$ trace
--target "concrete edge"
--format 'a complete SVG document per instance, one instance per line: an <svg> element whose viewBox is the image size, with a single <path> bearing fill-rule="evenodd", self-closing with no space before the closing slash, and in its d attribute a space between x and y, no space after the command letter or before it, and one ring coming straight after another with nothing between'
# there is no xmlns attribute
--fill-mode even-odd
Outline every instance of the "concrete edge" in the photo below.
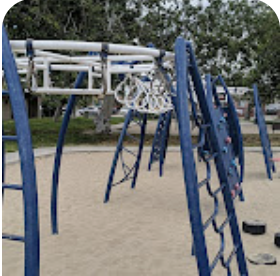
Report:
<svg viewBox="0 0 280 276"><path fill-rule="evenodd" d="M65 146L63 152L65 154L75 153L96 152L103 153L110 152L114 152L116 148L115 146ZM39 158L53 156L55 155L56 149L55 147L51 147L47 148L40 148L34 149L34 156L35 158ZM7 153L6 156L6 164L11 164L16 163L19 161L19 157L18 152L14 152L12 153ZM260 147L245 147L245 152L262 152L262 148ZM178 146L172 146L168 147L168 152L180 152L180 147ZM276 153L280 152L280 147L273 147L272 149L274 153ZM145 152L150 152L151 150L151 146L147 146L142 150ZM134 150L138 147L128 147L126 148Z"/></svg>

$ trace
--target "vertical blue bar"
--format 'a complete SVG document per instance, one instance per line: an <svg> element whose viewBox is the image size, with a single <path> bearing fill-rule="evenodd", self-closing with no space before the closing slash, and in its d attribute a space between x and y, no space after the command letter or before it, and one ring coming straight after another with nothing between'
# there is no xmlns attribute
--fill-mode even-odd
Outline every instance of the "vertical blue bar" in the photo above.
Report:
<svg viewBox="0 0 280 276"><path fill-rule="evenodd" d="M10 95L10 100L17 132L19 153L20 158L21 170L23 185L24 214L25 246L24 254L25 262L25 276L38 276L40 273L40 256L39 233L38 202L36 180L36 176L32 143L29 125L25 104L24 94L22 90L15 62L6 31L2 24L2 63L5 74L6 81Z"/></svg>
<svg viewBox="0 0 280 276"><path fill-rule="evenodd" d="M188 104L187 95L188 91L187 82L187 67L188 67L186 51L186 42L181 38L177 38L175 46L175 62L177 81L177 117L179 125L180 142L184 176L189 213L194 241L195 251L197 264L200 276L210 276L209 263L203 228L198 191L196 170L192 148L192 144L190 132L190 120L188 110Z"/></svg>
<svg viewBox="0 0 280 276"><path fill-rule="evenodd" d="M135 169L132 182L131 184L131 188L135 188L137 178L140 165L142 154L145 137L145 133L147 120L147 114L143 114L142 122L141 127L141 135L139 145L137 158L135 166Z"/></svg>
<svg viewBox="0 0 280 276"><path fill-rule="evenodd" d="M165 116L165 123L163 133L161 139L160 157L159 160L159 174L161 178L163 175L163 168L166 156L170 131L170 128L172 116L172 111L168 111L167 115L166 113Z"/></svg>
<svg viewBox="0 0 280 276"><path fill-rule="evenodd" d="M258 89L256 84L254 84L253 87L254 98L255 106L255 110L257 122L259 130L259 134L260 136L263 153L264 158L265 162L266 170L268 178L271 180L273 179L272 175L272 171L275 171L274 162L272 161L273 155L266 126L265 121L262 110L261 111L261 106L259 98Z"/></svg>

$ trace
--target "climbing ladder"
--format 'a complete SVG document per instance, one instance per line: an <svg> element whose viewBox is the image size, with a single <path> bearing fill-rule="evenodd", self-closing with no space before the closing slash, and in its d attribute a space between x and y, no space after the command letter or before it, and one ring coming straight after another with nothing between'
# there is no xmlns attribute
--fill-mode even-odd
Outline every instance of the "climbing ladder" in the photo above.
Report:
<svg viewBox="0 0 280 276"><path fill-rule="evenodd" d="M149 170L151 170L153 164L157 162L159 162L159 175L162 176L163 174L163 167L166 155L167 148L171 122L172 115L172 111L170 111L160 115L159 117L157 126L152 145L149 162L148 169Z"/></svg>
<svg viewBox="0 0 280 276"><path fill-rule="evenodd" d="M266 125L263 114L260 101L258 92L258 88L256 84L254 84L253 87L254 98L255 106L255 110L256 122L258 126L259 130L259 134L260 136L264 159L268 178L271 180L273 179L272 173L276 172L275 165L273 159L273 153L271 147L269 138Z"/></svg>
<svg viewBox="0 0 280 276"><path fill-rule="evenodd" d="M144 141L145 133L147 118L147 114L141 114L138 112L130 109L126 116L123 128L119 138L111 168L107 185L106 190L104 201L105 203L109 201L112 187L119 185L127 181L131 181L131 188L135 188L139 168L141 160L142 153ZM138 143L138 147L137 152L134 152L133 149L129 148L125 145L126 139L131 140ZM140 130L140 137L129 133L128 128L134 123ZM124 176L120 180L114 181L115 174L119 163ZM134 161L132 162L127 162L131 157Z"/></svg>
<svg viewBox="0 0 280 276"><path fill-rule="evenodd" d="M179 125L180 141L184 176L193 240L193 251L196 257L197 264L199 275L211 275L215 268L219 262L226 271L228 275L232 275L232 270L231 265L234 258L236 257L238 267L240 275L248 275L241 237L238 224L233 201L241 191L239 174L235 164L231 164L234 156L234 152L230 143L228 130L225 117L221 114L221 110L216 108L210 99L214 93L210 74L206 76L206 80L207 96L204 90L200 75L197 66L195 57L190 43L181 38L177 38L175 46L175 61L177 81L177 116ZM203 125L208 125L206 139L208 139L208 151L201 151L201 157L207 166L207 175L205 179L199 182L197 175L190 130L190 116L187 108L190 78L193 84L203 118ZM213 198L214 204L214 211L204 223L202 219L199 190L206 186L209 195ZM211 224L214 231L219 236L221 241L219 249L213 260L209 260L208 249L206 242L206 231ZM216 171L218 175L220 185L217 189L212 190L210 182L211 174L209 162L215 160ZM229 255L225 257L225 236L224 232L227 227L230 229L233 242L233 249ZM222 195L227 217L221 224L218 224L217 219L220 203L218 199L218 194Z"/></svg>
<svg viewBox="0 0 280 276"><path fill-rule="evenodd" d="M24 244L25 272L26 276L39 276L39 233L38 210L38 205L36 180L33 151L29 126L25 105L25 101L13 55L11 49L8 37L4 26L2 26L2 64L4 71L4 75L8 91L3 91L2 94L9 96L16 129L16 136L6 135L2 134L2 143L3 147L2 158L2 192L4 197L4 190L14 190L23 192L24 220L24 236L9 234L2 234L2 239L23 242ZM8 141L17 142L19 151L22 180L22 184L10 184L5 182L5 159L4 144Z"/></svg>

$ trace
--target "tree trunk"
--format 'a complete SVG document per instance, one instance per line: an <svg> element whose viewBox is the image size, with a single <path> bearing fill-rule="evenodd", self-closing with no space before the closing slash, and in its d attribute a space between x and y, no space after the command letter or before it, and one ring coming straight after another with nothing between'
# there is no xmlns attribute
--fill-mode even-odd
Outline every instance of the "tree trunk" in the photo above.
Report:
<svg viewBox="0 0 280 276"><path fill-rule="evenodd" d="M104 98L103 105L102 105L100 113L94 118L95 128L96 126L95 131L97 133L110 133L111 131L110 118L112 114L115 101L114 96L112 95L106 95Z"/></svg>
<svg viewBox="0 0 280 276"><path fill-rule="evenodd" d="M56 108L53 119L55 123L56 122L57 122L61 114L62 109L63 105L61 102L60 102L58 106Z"/></svg>

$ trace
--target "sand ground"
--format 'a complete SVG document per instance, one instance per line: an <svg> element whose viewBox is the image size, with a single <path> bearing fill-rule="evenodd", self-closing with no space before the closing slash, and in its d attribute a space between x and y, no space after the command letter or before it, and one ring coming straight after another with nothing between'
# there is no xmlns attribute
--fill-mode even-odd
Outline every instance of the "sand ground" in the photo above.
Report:
<svg viewBox="0 0 280 276"><path fill-rule="evenodd" d="M241 121L240 123L242 134L258 134L259 130L257 125L251 122L247 121ZM156 130L157 124L157 120L149 120L147 124L146 131L147 134L154 134ZM171 125L170 131L170 135L178 135L178 126L177 121L173 118ZM138 134L139 134L140 131L138 126L137 125L132 123L129 128L131 133ZM123 126L122 122L121 124L113 125L112 127L112 131L115 132L119 133ZM267 132L270 134L274 133L276 134L280 133L280 131L278 130L272 131L272 125L267 125ZM197 127L192 130L192 135L197 135L198 133Z"/></svg>
<svg viewBox="0 0 280 276"><path fill-rule="evenodd" d="M184 184L182 174L180 152L168 152L163 178L159 178L157 163L149 173L147 169L149 154L144 152L136 189L131 190L128 182L113 188L110 202L103 205L103 198L113 153L73 153L64 155L60 180L59 203L59 235L50 235L50 192L53 160L53 156L36 159L40 212L41 258L41 276L74 275L119 275L183 275L190 276L197 275L195 258L191 256L191 236ZM254 253L272 253L278 260L277 266L257 266L248 264L250 275L263 276L280 276L280 249L273 245L274 232L280 231L280 173L276 173L274 181L267 180L261 153L246 153L246 174L244 186L245 202L236 201L236 205L239 223L246 219L260 219L267 223L267 233L262 236L252 236L242 233L246 255ZM3 232L22 234L22 197L20 192L6 191L3 206ZM17 242L3 241L3 275L11 276L23 275L23 246ZM210 228L206 233L210 259L212 259L219 247L219 238ZM200 194L203 217L208 217L213 209L213 201L203 189ZM19 183L19 164L7 165L7 178L9 183ZM203 164L198 164L199 180L206 174ZM226 233L227 241L226 252L230 252L232 246L227 228ZM225 270L219 266L213 275L227 275ZM235 264L233 264L233 275L237 275ZM218 185L214 175L212 185ZM220 222L225 210L221 209Z"/></svg>

